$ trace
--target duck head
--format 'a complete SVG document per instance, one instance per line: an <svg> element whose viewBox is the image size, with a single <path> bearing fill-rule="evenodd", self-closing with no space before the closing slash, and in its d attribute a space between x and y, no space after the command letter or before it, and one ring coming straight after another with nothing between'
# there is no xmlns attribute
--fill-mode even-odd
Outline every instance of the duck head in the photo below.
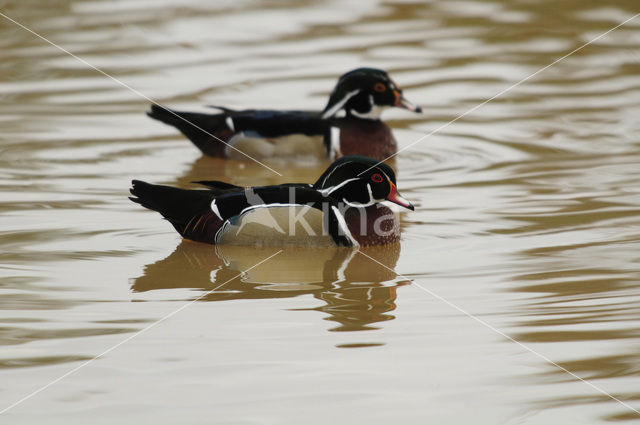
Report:
<svg viewBox="0 0 640 425"><path fill-rule="evenodd" d="M373 68L358 68L341 76L338 81L322 114L323 119L334 117L340 110L344 110L348 116L353 116L364 119L378 120L383 110L389 107L399 107L418 113L422 112L420 107L412 104L403 96L402 91L390 78L385 71Z"/></svg>
<svg viewBox="0 0 640 425"><path fill-rule="evenodd" d="M386 200L414 211L414 206L407 200L401 196L396 187L396 177L392 168L385 163L381 163L373 159L356 155L343 156L334 162L322 175L314 185L314 188L325 194L354 207L366 207Z"/></svg>

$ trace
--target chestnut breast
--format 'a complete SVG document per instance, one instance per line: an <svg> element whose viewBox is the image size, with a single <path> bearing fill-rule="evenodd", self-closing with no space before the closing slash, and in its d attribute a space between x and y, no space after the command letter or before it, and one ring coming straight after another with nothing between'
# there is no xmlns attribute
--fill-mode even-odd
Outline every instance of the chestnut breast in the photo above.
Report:
<svg viewBox="0 0 640 425"><path fill-rule="evenodd" d="M340 125L340 148L342 155L363 155L378 160L382 160L386 159L397 152L397 143L389 126L380 120L368 120L353 118L345 118Z"/></svg>
<svg viewBox="0 0 640 425"><path fill-rule="evenodd" d="M346 210L344 215L347 225L355 240L362 246L381 245L400 242L400 227L398 214L384 204L378 203L365 208L358 208L352 207Z"/></svg>

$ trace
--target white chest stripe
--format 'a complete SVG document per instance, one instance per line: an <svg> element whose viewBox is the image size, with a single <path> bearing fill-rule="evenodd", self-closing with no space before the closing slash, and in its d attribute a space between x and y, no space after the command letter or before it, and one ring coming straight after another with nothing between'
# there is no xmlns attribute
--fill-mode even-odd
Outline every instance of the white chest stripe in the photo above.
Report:
<svg viewBox="0 0 640 425"><path fill-rule="evenodd" d="M350 241L354 247L358 247L359 243L354 239L348 227L344 218L336 206L332 206L332 209L336 217L340 228L344 234Z"/></svg>
<svg viewBox="0 0 640 425"><path fill-rule="evenodd" d="M233 132L235 132L235 127L232 119L230 116L226 118L225 122L228 128Z"/></svg>
<svg viewBox="0 0 640 425"><path fill-rule="evenodd" d="M331 127L330 132L330 149L328 155L331 160L335 160L339 156L341 155L340 144L340 127Z"/></svg>
<svg viewBox="0 0 640 425"><path fill-rule="evenodd" d="M224 220L223 219L216 204L216 200L214 199L211 204L211 209L216 216L222 220Z"/></svg>

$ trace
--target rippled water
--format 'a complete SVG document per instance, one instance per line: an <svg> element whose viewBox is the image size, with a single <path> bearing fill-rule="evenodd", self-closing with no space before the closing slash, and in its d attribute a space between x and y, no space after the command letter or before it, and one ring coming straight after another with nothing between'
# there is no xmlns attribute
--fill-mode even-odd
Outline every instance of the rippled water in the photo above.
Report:
<svg viewBox="0 0 640 425"><path fill-rule="evenodd" d="M640 420L640 415L540 357L545 357L634 408L640 408L640 17L401 153L396 161L402 193L417 204L417 211L403 215L402 248L295 250L288 250L252 270L242 272L275 251L209 246L183 241L164 220L126 199L131 178L188 187L194 179L225 179L246 185L315 179L326 164L313 167L270 162L283 178L255 164L205 158L175 131L143 116L150 102L0 16L0 196L1 250L0 257L0 409L4 409L96 356L102 356L0 415L2 424L202 423L239 424L288 423L581 424ZM566 1L319 2L80 1L61 0L50 2L3 2L0 11L156 101L185 109L213 103L234 107L321 108L338 75L359 65L386 68L412 101L424 106L424 116L390 110L386 116L402 148L639 12L638 1ZM180 311L138 335L140 331L183 306ZM502 331L541 356L496 333Z"/></svg>

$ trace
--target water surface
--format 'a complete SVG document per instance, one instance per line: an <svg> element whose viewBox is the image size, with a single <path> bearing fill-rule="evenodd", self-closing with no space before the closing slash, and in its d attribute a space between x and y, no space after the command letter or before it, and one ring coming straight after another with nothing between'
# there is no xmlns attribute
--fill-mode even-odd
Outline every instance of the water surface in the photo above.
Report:
<svg viewBox="0 0 640 425"><path fill-rule="evenodd" d="M1 423L21 424L122 423L319 424L323 423L474 424L593 424L605 421L638 422L638 414L453 308L442 297L638 410L640 406L640 170L640 20L633 21L400 154L395 164L402 194L416 203L416 212L404 214L401 246L354 251L343 249L287 250L260 266L244 271L275 252L269 249L217 248L181 240L166 221L126 199L131 178L190 188L193 180L222 179L245 185L315 180L326 165L269 163L282 177L256 164L205 158L175 131L143 116L150 102L0 16L0 221L2 225L0 261L0 410L13 403L196 299L187 307L5 413ZM50 2L3 2L1 11L157 102L188 110L216 103L233 107L321 109L338 75L359 65L385 68L425 114L391 111L385 114L402 148L640 11L636 1L529 1L520 0L421 2L368 1L308 2L58 1Z"/></svg>

